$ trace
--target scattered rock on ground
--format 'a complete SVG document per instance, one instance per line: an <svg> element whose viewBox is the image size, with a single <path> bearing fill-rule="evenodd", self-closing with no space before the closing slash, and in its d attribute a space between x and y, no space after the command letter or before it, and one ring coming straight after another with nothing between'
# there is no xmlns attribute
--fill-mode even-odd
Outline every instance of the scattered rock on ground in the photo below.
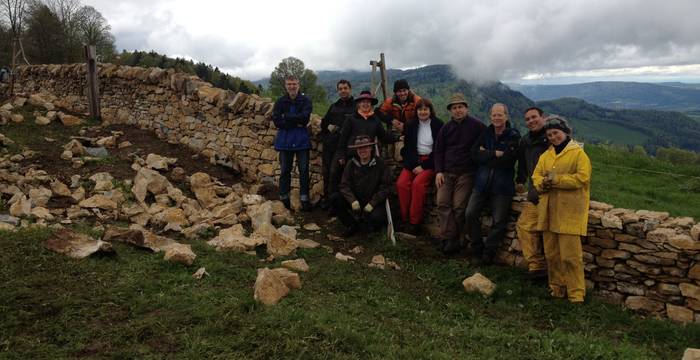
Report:
<svg viewBox="0 0 700 360"><path fill-rule="evenodd" d="M176 244L168 246L165 251L164 260L172 262L179 263L189 266L191 266L196 258L196 254L191 250L191 245L187 244L174 243Z"/></svg>
<svg viewBox="0 0 700 360"><path fill-rule="evenodd" d="M288 295L290 290L279 278L273 271L267 268L258 269L258 272L254 287L254 299L266 305L276 305L284 297Z"/></svg>
<svg viewBox="0 0 700 360"><path fill-rule="evenodd" d="M64 126L74 126L79 125L83 122L82 121L81 119L75 116L66 114L59 112L58 117L61 122Z"/></svg>
<svg viewBox="0 0 700 360"><path fill-rule="evenodd" d="M682 360L700 360L700 349L692 348L687 348L684 353Z"/></svg>
<svg viewBox="0 0 700 360"><path fill-rule="evenodd" d="M149 153L146 159L146 167L156 170L168 170L169 166L174 164L178 161L176 158L170 158L162 156L157 154Z"/></svg>
<svg viewBox="0 0 700 360"><path fill-rule="evenodd" d="M490 280L486 277L479 273L477 273L472 276L465 279L462 283L464 287L466 292L472 293L476 292L486 296L492 295L496 288L496 285Z"/></svg>
<svg viewBox="0 0 700 360"><path fill-rule="evenodd" d="M210 274L206 271L205 267L201 267L194 273L192 275L193 278L199 280L203 278L205 276L210 276Z"/></svg>
<svg viewBox="0 0 700 360"><path fill-rule="evenodd" d="M319 231L322 229L315 223L308 223L303 225L303 228L308 231Z"/></svg>
<svg viewBox="0 0 700 360"><path fill-rule="evenodd" d="M55 232L49 239L44 242L44 246L48 249L58 253L63 254L76 259L81 259L91 255L97 252L103 252L108 253L113 251L111 244L100 240L96 240L87 235L76 233L71 230L66 229L62 229Z"/></svg>
<svg viewBox="0 0 700 360"><path fill-rule="evenodd" d="M290 289L298 289L302 288L300 276L296 273L286 268L276 268L271 271Z"/></svg>
<svg viewBox="0 0 700 360"><path fill-rule="evenodd" d="M345 255L343 254L339 252L335 254L335 258L340 261L352 261L357 260L353 257L348 255Z"/></svg>
<svg viewBox="0 0 700 360"><path fill-rule="evenodd" d="M290 270L302 272L307 272L309 271L309 267L305 260L306 259L297 259L293 260L282 261L281 266Z"/></svg>

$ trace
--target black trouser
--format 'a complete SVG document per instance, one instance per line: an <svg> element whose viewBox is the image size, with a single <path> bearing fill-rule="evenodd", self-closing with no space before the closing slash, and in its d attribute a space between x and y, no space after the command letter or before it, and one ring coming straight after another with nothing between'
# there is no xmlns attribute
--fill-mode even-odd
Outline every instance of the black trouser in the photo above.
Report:
<svg viewBox="0 0 700 360"><path fill-rule="evenodd" d="M360 203L361 207L361 211L355 214L352 210L351 205L341 193L337 192L331 195L331 203L336 215L343 224L349 228L358 226L370 232L376 231L382 228L386 223L386 211L384 202L383 202L372 210L369 214L364 211L364 206L367 204Z"/></svg>
<svg viewBox="0 0 700 360"><path fill-rule="evenodd" d="M329 201L332 194L338 191L338 187L342 176L343 167L339 165L335 153L339 142L333 142L329 141L323 143L322 164L322 173L324 188L324 200Z"/></svg>
<svg viewBox="0 0 700 360"><path fill-rule="evenodd" d="M478 251L485 251L493 254L500 245L503 238L507 230L507 223L512 197L508 195L501 195L479 192L475 190L470 196L466 212L466 219L470 235L471 243L471 247ZM491 229L485 241L482 239L480 218L483 208L489 202L493 221Z"/></svg>

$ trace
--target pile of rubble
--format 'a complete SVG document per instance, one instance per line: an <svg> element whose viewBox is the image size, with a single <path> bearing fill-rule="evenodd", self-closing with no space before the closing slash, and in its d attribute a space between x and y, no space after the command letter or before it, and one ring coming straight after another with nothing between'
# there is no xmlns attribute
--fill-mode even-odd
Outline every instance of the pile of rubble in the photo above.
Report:
<svg viewBox="0 0 700 360"><path fill-rule="evenodd" d="M38 109L33 114L35 118L35 123L39 125L47 125L55 121L59 121L65 126L74 126L82 124L82 119L76 116L64 113L60 111L56 111L53 103L56 99L55 96L43 94L33 94L27 98L25 97L16 97L13 102L4 104L0 109L0 124L5 124L9 122L20 123L25 121L23 114L12 113L28 104Z"/></svg>

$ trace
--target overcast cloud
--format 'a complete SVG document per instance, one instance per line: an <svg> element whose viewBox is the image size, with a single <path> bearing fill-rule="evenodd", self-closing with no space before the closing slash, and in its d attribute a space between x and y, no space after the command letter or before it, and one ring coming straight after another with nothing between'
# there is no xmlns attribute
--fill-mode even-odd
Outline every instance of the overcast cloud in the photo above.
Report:
<svg viewBox="0 0 700 360"><path fill-rule="evenodd" d="M468 79L545 82L558 79L599 78L700 79L700 22L696 19L700 11L700 0L643 0L508 1L504 0L450 1L446 0L356 1L268 1L161 0L145 1L83 0L101 11L112 26L119 50L153 50L173 56L183 56L208 63L249 80L268 76L278 62L288 56L298 57L314 70L368 69L368 61L385 52L390 68L404 68L441 63L453 64L460 76Z"/></svg>

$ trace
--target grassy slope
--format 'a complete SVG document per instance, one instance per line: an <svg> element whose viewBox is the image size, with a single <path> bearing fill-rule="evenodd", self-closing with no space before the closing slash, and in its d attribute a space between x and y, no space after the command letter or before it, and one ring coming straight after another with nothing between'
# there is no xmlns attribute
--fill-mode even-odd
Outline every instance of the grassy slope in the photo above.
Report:
<svg viewBox="0 0 700 360"><path fill-rule="evenodd" d="M576 136L585 139L585 141L610 142L615 144L632 145L643 145L650 137L643 133L634 129L628 128L615 123L599 121L580 120L576 118L568 118L575 130Z"/></svg>
<svg viewBox="0 0 700 360"><path fill-rule="evenodd" d="M251 299L256 267L266 266L248 255L216 253L199 241L193 244L198 257L195 266L205 266L212 276L201 281L191 279L192 270L162 261L162 256L115 244L117 255L76 261L45 251L40 243L50 235L46 230L26 230L19 233L0 233L0 358L67 358L71 357L152 358L172 357L185 358L431 358L646 359L679 358L685 347L699 344L700 325L685 327L662 321L640 319L614 306L593 301L581 308L548 299L544 287L529 285L517 269L490 267L479 269L459 260L445 260L433 253L427 256L408 243L395 249L371 239L369 253L360 260L366 264L372 254L382 253L399 262L404 270L400 272L372 270L361 264L339 263L322 250L299 251L313 269L302 276L305 288L295 291L276 307L259 306ZM594 164L593 197L625 207L670 210L675 214L700 215L690 204L700 199L680 192L677 177L655 174L641 177L639 171L618 169L623 166L699 176L697 167L678 167L648 158L612 152L600 147L586 146ZM459 282L478 269L500 285L492 300L464 294ZM15 131L15 140L33 141ZM99 236L86 225L78 229ZM41 134L61 138L62 134Z"/></svg>
<svg viewBox="0 0 700 360"><path fill-rule="evenodd" d="M676 165L645 156L611 150L603 146L586 145L585 150L591 159L593 168L592 185L592 198L599 201L603 201L611 203L618 207L664 211L668 211L675 216L692 216L696 219L700 219L700 193L687 191L691 178L700 178L700 168L696 165Z"/></svg>
<svg viewBox="0 0 700 360"><path fill-rule="evenodd" d="M116 244L117 256L73 260L45 251L39 242L49 235L45 230L29 230L19 233L0 233L0 281L4 289L0 294L0 354L2 358L61 358L81 356L121 358L157 358L172 356L187 358L253 358L346 359L391 358L484 359L488 358L549 359L679 359L684 349L700 340L700 325L683 327L670 322L636 318L617 307L593 301L581 308L548 299L544 287L528 285L517 270L494 267L478 269L500 285L492 299L465 294L459 282L477 270L464 262L431 259L413 254L411 245L390 248L370 243L370 247L396 260L405 268L401 272L373 270L363 265L338 262L322 250L300 251L313 270L301 276L305 285L273 308L256 305L251 297L256 268L263 265L253 256L216 252L197 241L193 247L198 256L195 266L205 266L212 276L196 282L189 276L194 270L162 261L161 256Z"/></svg>

